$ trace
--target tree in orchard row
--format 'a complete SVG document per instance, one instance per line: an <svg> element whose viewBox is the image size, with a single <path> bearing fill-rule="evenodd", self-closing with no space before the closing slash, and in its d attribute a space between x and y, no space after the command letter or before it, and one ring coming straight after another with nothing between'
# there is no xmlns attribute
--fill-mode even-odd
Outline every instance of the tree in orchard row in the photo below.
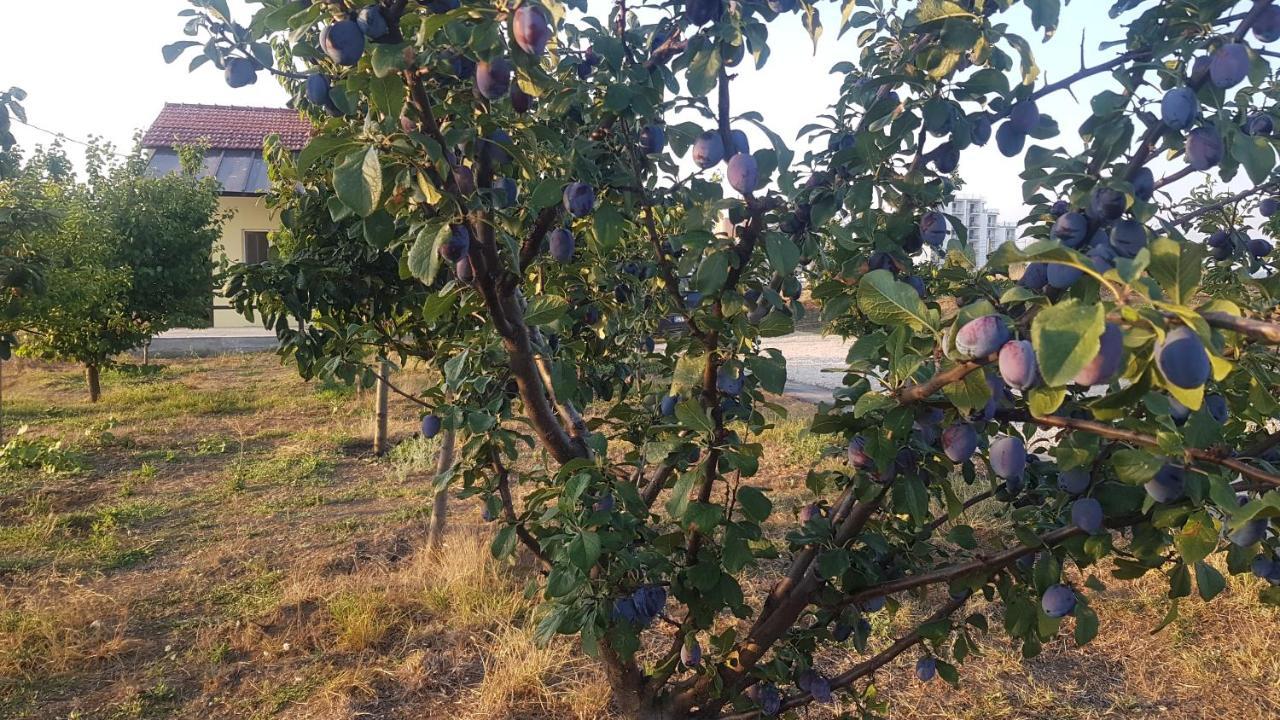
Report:
<svg viewBox="0 0 1280 720"><path fill-rule="evenodd" d="M100 399L100 369L110 364L115 355L135 348L163 329L206 322L213 285L212 245L221 232L216 182L196 178L202 155L197 148L183 149L183 172L160 178L145 177L146 162L140 147L123 161L114 159L112 146L92 142L86 152L86 180L78 181L61 146L38 150L23 163L16 149L9 151L16 174L0 181L0 215L15 226L10 239L23 254L37 259L40 293L11 293L0 321L0 347L7 352L8 342L18 341L23 355L83 363L91 402Z"/></svg>
<svg viewBox="0 0 1280 720"><path fill-rule="evenodd" d="M1269 2L1117 2L1109 9L1126 35L1107 60L1042 85L1030 41L1010 31L1011 0L844 5L838 25L858 46L827 115L800 133L818 147L798 155L755 114L732 111L742 62L767 63L769 27L799 21L818 39L821 4L702 0L639 10L619 2L597 18L584 5L388 0L367 6L266 0L247 26L236 23L220 0L192 0L184 40L164 48L170 62L191 47L239 87L272 72L315 123L316 135L296 159L274 152L275 195L293 248L262 273L240 272L233 296L273 326L316 319L319 331L282 335L304 370L366 367L368 352L430 358L443 370L423 430L453 429L461 444L452 481L499 525L492 549L501 557L522 544L545 567L542 636L573 634L605 667L618 709L632 718L754 718L837 699L867 714L882 711L868 678L903 653L915 654L917 678L952 682L989 623L984 610L964 610L975 594L1003 606L1003 630L1032 657L1070 615L1078 643L1097 633L1092 567L1107 559L1119 580L1159 572L1170 580L1169 622L1193 586L1207 600L1226 586L1212 555L1222 552L1229 573L1260 576L1262 601L1279 603L1278 518L1276 259L1239 227L1205 246L1182 229L1214 208L1173 215L1168 187L1191 173L1248 174L1256 194L1271 192L1275 157L1268 43L1280 38L1280 10ZM813 469L806 480L812 497L781 538L763 530L775 510L765 480L754 478L787 363L767 339L792 331L803 276L828 327L855 338L842 387L812 422L848 462L841 470ZM1002 246L984 268L973 267L959 220L941 213L963 150L993 141L1004 155L1024 157L1029 247ZM1075 154L1054 141L1061 129L1036 101L1106 73L1114 86L1093 97ZM910 596L929 608L921 625L883 645L870 639L869 615L893 611ZM979 546L961 515L976 504L990 505L1005 527ZM1033 27L1053 33L1058 3L1028 2ZM656 351L652 336L672 313L689 328ZM774 572L783 567L762 598L744 591L744 577ZM827 650L846 646L866 655L854 664L826 665ZM1150 165L1162 153L1183 167L1157 179Z"/></svg>
<svg viewBox="0 0 1280 720"><path fill-rule="evenodd" d="M52 217L41 205L39 194L32 191L32 196L21 198L0 210L0 363L8 359L16 342L14 322L24 305L34 296L43 293L45 288L41 259L35 253L29 238L32 233L52 227ZM20 155L15 149L16 141L11 131L13 118L25 122L26 114L21 102L26 99L26 92L19 88L12 87L0 94L0 182L12 180L20 171ZM32 187L26 185L25 190L34 191Z"/></svg>

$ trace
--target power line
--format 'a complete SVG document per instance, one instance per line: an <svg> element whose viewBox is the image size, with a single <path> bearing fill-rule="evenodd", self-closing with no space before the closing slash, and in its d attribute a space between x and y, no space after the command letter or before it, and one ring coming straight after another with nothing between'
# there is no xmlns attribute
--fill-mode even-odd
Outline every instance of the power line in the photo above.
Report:
<svg viewBox="0 0 1280 720"><path fill-rule="evenodd" d="M11 118L21 124L34 130L45 133L55 138L86 147L96 147L88 142L74 138L64 133L50 130L16 118ZM112 150L110 154L123 159L130 159L130 155L118 152ZM96 146L101 150L102 146Z"/></svg>

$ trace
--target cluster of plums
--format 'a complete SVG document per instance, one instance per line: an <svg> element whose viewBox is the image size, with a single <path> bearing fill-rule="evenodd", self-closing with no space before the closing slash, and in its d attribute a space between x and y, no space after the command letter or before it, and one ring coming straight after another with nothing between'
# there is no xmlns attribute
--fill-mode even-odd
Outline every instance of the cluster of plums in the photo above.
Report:
<svg viewBox="0 0 1280 720"><path fill-rule="evenodd" d="M613 606L612 615L616 621L623 621L641 627L647 627L662 613L667 601L667 591L665 587L655 584L647 584L638 588L629 595L616 599Z"/></svg>
<svg viewBox="0 0 1280 720"><path fill-rule="evenodd" d="M727 160L726 178L732 188L743 195L747 195L754 191L758 185L758 165L751 153L747 136L742 130L730 130L730 147L726 148L725 140L719 130L707 130L698 135L692 146L691 158L700 169L709 169Z"/></svg>

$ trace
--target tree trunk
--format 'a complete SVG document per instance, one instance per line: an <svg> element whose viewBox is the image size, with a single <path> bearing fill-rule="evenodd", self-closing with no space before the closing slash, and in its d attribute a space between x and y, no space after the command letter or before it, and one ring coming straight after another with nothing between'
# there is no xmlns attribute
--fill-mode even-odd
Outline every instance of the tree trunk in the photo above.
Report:
<svg viewBox="0 0 1280 720"><path fill-rule="evenodd" d="M149 365L149 350L151 342L149 338L144 344L142 348L142 362L143 366Z"/></svg>
<svg viewBox="0 0 1280 720"><path fill-rule="evenodd" d="M383 456L387 451L387 425L388 403L388 387L385 379L389 372L388 362L382 361L379 366L379 376L376 383L375 414L373 445L373 453L377 456Z"/></svg>
<svg viewBox="0 0 1280 720"><path fill-rule="evenodd" d="M3 370L4 360L0 359L0 443L4 443L4 428L3 421L4 417L3 412Z"/></svg>
<svg viewBox="0 0 1280 720"><path fill-rule="evenodd" d="M101 393L99 367L95 364L88 364L85 368L86 379L89 393L90 400L93 404L99 401Z"/></svg>
<svg viewBox="0 0 1280 720"><path fill-rule="evenodd" d="M427 540L430 550L440 549L447 527L449 488L443 487L434 494L432 513L430 517ZM447 428L442 432L435 473L433 481L451 470L453 466L455 457L455 429Z"/></svg>

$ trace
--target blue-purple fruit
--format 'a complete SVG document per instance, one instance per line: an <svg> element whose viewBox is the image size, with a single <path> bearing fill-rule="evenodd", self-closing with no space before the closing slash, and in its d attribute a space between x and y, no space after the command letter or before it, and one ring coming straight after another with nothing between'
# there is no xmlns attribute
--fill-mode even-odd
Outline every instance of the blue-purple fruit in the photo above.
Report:
<svg viewBox="0 0 1280 720"><path fill-rule="evenodd" d="M1010 338L1009 329L1000 315L986 315L967 322L956 334L955 345L960 352L969 357L984 358L998 351Z"/></svg>
<svg viewBox="0 0 1280 720"><path fill-rule="evenodd" d="M1038 370L1036 356L1031 342L1024 340L1009 341L1000 349L998 360L998 365L1001 376L1006 384L1020 390L1025 390L1035 385L1038 381Z"/></svg>
<svg viewBox="0 0 1280 720"><path fill-rule="evenodd" d="M1192 389L1202 386L1211 374L1211 363L1207 352L1200 338L1189 327L1179 326L1168 333L1164 341L1156 349L1157 365L1167 381L1180 388Z"/></svg>
<svg viewBox="0 0 1280 720"><path fill-rule="evenodd" d="M1075 384L1086 386L1091 386L1109 383L1119 370L1123 355L1123 333L1119 326L1107 322L1099 339L1100 346L1098 354L1084 366L1074 379Z"/></svg>

